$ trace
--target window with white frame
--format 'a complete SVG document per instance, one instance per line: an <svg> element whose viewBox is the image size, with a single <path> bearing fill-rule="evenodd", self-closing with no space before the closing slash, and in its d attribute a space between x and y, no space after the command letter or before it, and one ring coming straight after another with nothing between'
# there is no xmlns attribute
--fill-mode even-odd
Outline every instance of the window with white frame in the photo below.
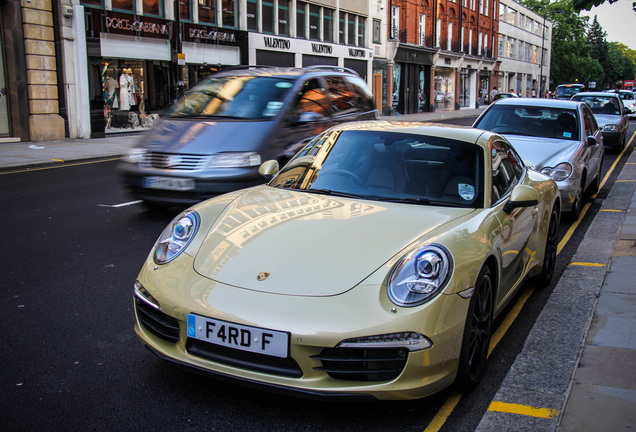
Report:
<svg viewBox="0 0 636 432"><path fill-rule="evenodd" d="M307 37L306 28L306 15L307 11L306 11L308 4L304 2L298 1L296 7L296 37L299 38L303 38L303 39Z"/></svg>
<svg viewBox="0 0 636 432"><path fill-rule="evenodd" d="M436 24L436 34L435 47L440 47L441 35L441 19L438 18Z"/></svg>
<svg viewBox="0 0 636 432"><path fill-rule="evenodd" d="M312 4L309 4L309 39L319 41L320 39L321 26L320 13L320 6Z"/></svg>
<svg viewBox="0 0 636 432"><path fill-rule="evenodd" d="M419 44L423 46L427 45L426 44L426 15L424 14L420 14L419 19Z"/></svg>
<svg viewBox="0 0 636 432"><path fill-rule="evenodd" d="M399 37L399 30L400 26L399 17L400 10L399 6L395 5L393 5L391 9L391 22L390 37L393 39L398 39Z"/></svg>
<svg viewBox="0 0 636 432"><path fill-rule="evenodd" d="M381 44L381 21L374 18L373 23L373 43Z"/></svg>
<svg viewBox="0 0 636 432"><path fill-rule="evenodd" d="M484 0L479 0L479 13L482 14L484 13Z"/></svg>
<svg viewBox="0 0 636 432"><path fill-rule="evenodd" d="M262 22L262 32L268 34L273 34L275 26L274 21L274 5L273 0L261 0Z"/></svg>
<svg viewBox="0 0 636 432"><path fill-rule="evenodd" d="M277 0L278 6L278 34L282 36L290 36L290 9L289 0Z"/></svg>
<svg viewBox="0 0 636 432"><path fill-rule="evenodd" d="M358 30L357 39L357 46L360 47L365 47L366 45L366 18L358 15L357 20L357 26Z"/></svg>
<svg viewBox="0 0 636 432"><path fill-rule="evenodd" d="M478 37L478 48L477 55L481 55L482 53L482 43L483 33L481 32L479 32Z"/></svg>
<svg viewBox="0 0 636 432"><path fill-rule="evenodd" d="M334 42L334 16L335 10L323 7L323 40L326 42Z"/></svg>
<svg viewBox="0 0 636 432"><path fill-rule="evenodd" d="M468 53L470 55L472 55L472 49L473 43L472 45L473 37L473 29L470 29L469 32Z"/></svg>
<svg viewBox="0 0 636 432"><path fill-rule="evenodd" d="M450 22L448 24L448 29L447 46L447 50L451 51L452 49L452 44L453 28L453 24L454 23Z"/></svg>
<svg viewBox="0 0 636 432"><path fill-rule="evenodd" d="M232 0L221 0L222 16L222 26L225 28L238 28L238 1Z"/></svg>

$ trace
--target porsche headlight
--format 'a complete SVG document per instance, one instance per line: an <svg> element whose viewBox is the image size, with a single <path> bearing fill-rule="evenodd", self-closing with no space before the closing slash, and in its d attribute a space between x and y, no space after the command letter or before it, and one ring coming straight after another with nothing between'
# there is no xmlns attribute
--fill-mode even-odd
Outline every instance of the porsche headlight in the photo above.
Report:
<svg viewBox="0 0 636 432"><path fill-rule="evenodd" d="M154 261L158 264L165 264L173 260L186 249L196 234L200 224L200 218L197 212L184 212L175 218L165 229L158 240L154 255Z"/></svg>
<svg viewBox="0 0 636 432"><path fill-rule="evenodd" d="M618 129L617 125L613 124L608 124L604 126L603 130L608 131L614 131L618 130Z"/></svg>
<svg viewBox="0 0 636 432"><path fill-rule="evenodd" d="M420 305L432 299L444 288L452 272L453 264L451 254L445 248L435 245L429 245L417 250L401 259L393 269L389 278L388 289L389 296L393 303L400 306L411 307Z"/></svg>
<svg viewBox="0 0 636 432"><path fill-rule="evenodd" d="M556 181L562 181L566 179L571 175L573 171L573 167L568 163L562 163L554 167L544 167L540 172L547 175Z"/></svg>
<svg viewBox="0 0 636 432"><path fill-rule="evenodd" d="M261 158L259 154L254 152L229 152L225 153L217 153L211 157L208 167L211 168L225 168L240 167L259 166L261 163Z"/></svg>

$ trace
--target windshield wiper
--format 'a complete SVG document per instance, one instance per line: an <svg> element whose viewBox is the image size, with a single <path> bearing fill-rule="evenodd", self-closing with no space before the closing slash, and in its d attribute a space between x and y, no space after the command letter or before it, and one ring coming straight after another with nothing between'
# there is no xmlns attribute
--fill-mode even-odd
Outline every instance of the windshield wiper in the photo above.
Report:
<svg viewBox="0 0 636 432"><path fill-rule="evenodd" d="M395 203L415 204L422 205L445 206L450 207L455 207L466 208L466 206L461 204L444 201L437 200L433 200L426 198L415 198L411 197L401 198L389 198L383 197L378 200Z"/></svg>
<svg viewBox="0 0 636 432"><path fill-rule="evenodd" d="M308 189L296 189L301 191L307 192L325 195L335 196L340 197L355 198L370 199L366 196L357 194L348 193L346 192L334 191L329 189L313 188Z"/></svg>

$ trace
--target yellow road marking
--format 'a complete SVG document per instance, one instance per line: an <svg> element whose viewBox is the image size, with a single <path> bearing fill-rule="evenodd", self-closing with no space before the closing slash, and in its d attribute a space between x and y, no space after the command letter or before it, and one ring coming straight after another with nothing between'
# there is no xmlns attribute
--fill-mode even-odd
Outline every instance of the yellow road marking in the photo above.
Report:
<svg viewBox="0 0 636 432"><path fill-rule="evenodd" d="M523 405L508 403L493 401L488 409L490 411L503 412L548 419L552 419L557 417L559 413L558 410L546 408L539 408Z"/></svg>
<svg viewBox="0 0 636 432"><path fill-rule="evenodd" d="M435 417L427 427L424 432L435 432L439 431L444 424L447 419L453 411L463 395L463 393L458 393L456 392L450 395Z"/></svg>
<svg viewBox="0 0 636 432"><path fill-rule="evenodd" d="M626 180L619 180L615 181L618 183L619 182L635 182L636 180L633 180L630 179Z"/></svg>
<svg viewBox="0 0 636 432"><path fill-rule="evenodd" d="M60 159L50 159L53 161L60 162L64 162L64 160Z"/></svg>
<svg viewBox="0 0 636 432"><path fill-rule="evenodd" d="M599 263L595 263L577 262L572 262L568 265L580 266L599 267L604 267L605 265L606 264Z"/></svg>
<svg viewBox="0 0 636 432"><path fill-rule="evenodd" d="M28 168L12 171L0 172L0 175L13 174L18 173L29 172L67 167L77 166L91 164L106 162L123 159L121 157L103 159L85 162L71 163L67 164L50 166L46 167L32 168Z"/></svg>
<svg viewBox="0 0 636 432"><path fill-rule="evenodd" d="M463 393L453 393L447 400L438 412L424 432L438 432L451 414L463 395ZM526 290L498 328L491 340L491 344L489 350L489 355L499 341L505 334L510 326L514 321L520 310L532 291L530 288ZM560 243L557 248L557 254L559 254L567 242L589 208L591 204L588 202L582 210L581 215L572 225ZM632 136L628 144L619 155L608 171L606 175L599 186L600 191L607 181L626 150L636 136L636 131ZM598 194L593 194L592 199L596 198ZM554 416L558 415L558 411L553 410L548 410L557 413ZM517 311L517 306L520 302L521 304ZM497 402L493 402L491 406Z"/></svg>
<svg viewBox="0 0 636 432"><path fill-rule="evenodd" d="M624 212L624 210L612 209L603 209L599 210L599 212Z"/></svg>

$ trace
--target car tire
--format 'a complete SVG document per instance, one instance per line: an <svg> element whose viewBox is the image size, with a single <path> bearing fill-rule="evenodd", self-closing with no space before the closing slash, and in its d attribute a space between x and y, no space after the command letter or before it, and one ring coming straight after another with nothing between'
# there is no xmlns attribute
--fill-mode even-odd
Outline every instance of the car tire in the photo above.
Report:
<svg viewBox="0 0 636 432"><path fill-rule="evenodd" d="M557 208L553 208L550 215L543 262L540 275L536 279L538 284L542 286L548 286L551 282L555 271L558 245L559 225L559 213Z"/></svg>
<svg viewBox="0 0 636 432"><path fill-rule="evenodd" d="M579 217L583 207L584 201L584 196L583 185L585 181L585 178L583 178L577 190L575 200L571 209L567 216L570 221L576 221Z"/></svg>
<svg viewBox="0 0 636 432"><path fill-rule="evenodd" d="M589 187L587 191L586 190L586 195L590 196L590 197L596 194L600 191L600 187L602 174L602 167L604 160L603 156L600 162L598 171L594 181Z"/></svg>
<svg viewBox="0 0 636 432"><path fill-rule="evenodd" d="M494 277L489 267L485 266L480 272L470 302L464 330L456 381L457 386L463 389L471 389L480 381L485 371L492 332L494 309L493 295L494 291Z"/></svg>

